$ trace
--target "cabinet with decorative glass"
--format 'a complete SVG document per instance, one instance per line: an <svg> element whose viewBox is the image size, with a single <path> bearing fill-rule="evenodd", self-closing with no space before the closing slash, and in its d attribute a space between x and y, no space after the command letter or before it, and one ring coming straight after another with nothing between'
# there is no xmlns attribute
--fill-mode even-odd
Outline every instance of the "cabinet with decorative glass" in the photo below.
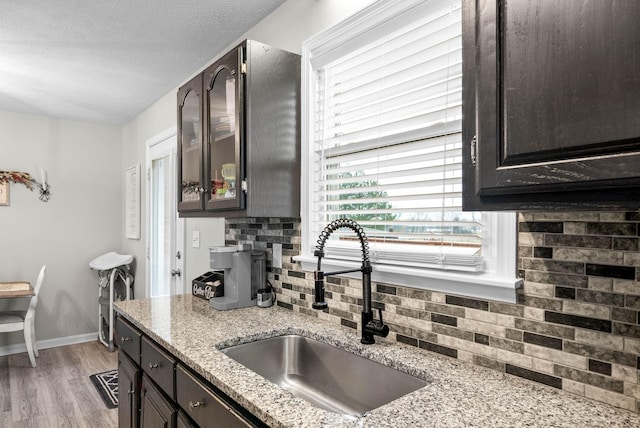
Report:
<svg viewBox="0 0 640 428"><path fill-rule="evenodd" d="M178 90L178 106L180 153L180 184L183 190L179 204L180 215L184 217L203 216L217 216L232 217L255 216L290 217L299 216L300 208L300 56L248 39L225 54L205 69L198 77L200 81L198 120L184 120L184 93L193 80ZM184 135L195 129L201 130L199 160L197 166L187 164L191 140ZM196 195L198 206L185 204L189 195Z"/></svg>

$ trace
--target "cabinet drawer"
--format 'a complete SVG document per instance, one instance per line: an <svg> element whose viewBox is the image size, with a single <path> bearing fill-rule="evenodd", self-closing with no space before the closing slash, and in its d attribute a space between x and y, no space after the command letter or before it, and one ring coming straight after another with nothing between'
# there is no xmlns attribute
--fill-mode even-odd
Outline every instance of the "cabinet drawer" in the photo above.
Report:
<svg viewBox="0 0 640 428"><path fill-rule="evenodd" d="M174 372L176 360L171 356L149 340L147 337L143 337L141 347L141 367L149 376L169 397L174 398Z"/></svg>
<svg viewBox="0 0 640 428"><path fill-rule="evenodd" d="M116 341L119 348L127 354L136 364L140 364L141 337L142 335L139 330L121 317L116 317Z"/></svg>
<svg viewBox="0 0 640 428"><path fill-rule="evenodd" d="M252 425L248 422L211 389L204 384L179 364L176 369L176 401L184 410L199 426L216 427L251 427Z"/></svg>

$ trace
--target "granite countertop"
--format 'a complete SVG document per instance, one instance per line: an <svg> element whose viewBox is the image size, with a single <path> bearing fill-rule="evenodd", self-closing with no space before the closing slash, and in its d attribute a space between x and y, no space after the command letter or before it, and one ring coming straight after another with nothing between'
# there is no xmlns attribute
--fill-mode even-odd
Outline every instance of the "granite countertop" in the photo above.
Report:
<svg viewBox="0 0 640 428"><path fill-rule="evenodd" d="M219 312L209 307L206 301L188 295L117 302L115 310L221 390L267 424L274 427L389 427L410 426L435 427L640 427L640 416L632 413L546 386L377 337L375 345L360 345L359 332L277 307L265 309L256 307ZM344 416L321 410L265 379L222 353L218 349L263 338L296 333L334 345L413 374L430 381L429 385L370 412L362 417Z"/></svg>

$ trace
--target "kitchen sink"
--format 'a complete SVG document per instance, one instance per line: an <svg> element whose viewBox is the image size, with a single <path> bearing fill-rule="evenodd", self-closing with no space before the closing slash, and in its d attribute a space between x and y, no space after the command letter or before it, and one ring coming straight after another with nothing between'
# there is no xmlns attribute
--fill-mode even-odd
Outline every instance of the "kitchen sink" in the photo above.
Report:
<svg viewBox="0 0 640 428"><path fill-rule="evenodd" d="M223 349L220 351L241 364L297 396L322 409L341 414L361 416L365 413L425 386L428 382L395 369L316 340L298 335L284 335L260 340Z"/></svg>

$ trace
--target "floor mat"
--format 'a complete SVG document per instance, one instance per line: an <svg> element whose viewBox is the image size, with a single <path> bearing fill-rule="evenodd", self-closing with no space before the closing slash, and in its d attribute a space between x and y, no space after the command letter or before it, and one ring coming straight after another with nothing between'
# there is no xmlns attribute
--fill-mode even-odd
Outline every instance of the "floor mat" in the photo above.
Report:
<svg viewBox="0 0 640 428"><path fill-rule="evenodd" d="M108 409L112 409L118 407L118 373L116 369L96 374L90 376L90 379L98 391Z"/></svg>

